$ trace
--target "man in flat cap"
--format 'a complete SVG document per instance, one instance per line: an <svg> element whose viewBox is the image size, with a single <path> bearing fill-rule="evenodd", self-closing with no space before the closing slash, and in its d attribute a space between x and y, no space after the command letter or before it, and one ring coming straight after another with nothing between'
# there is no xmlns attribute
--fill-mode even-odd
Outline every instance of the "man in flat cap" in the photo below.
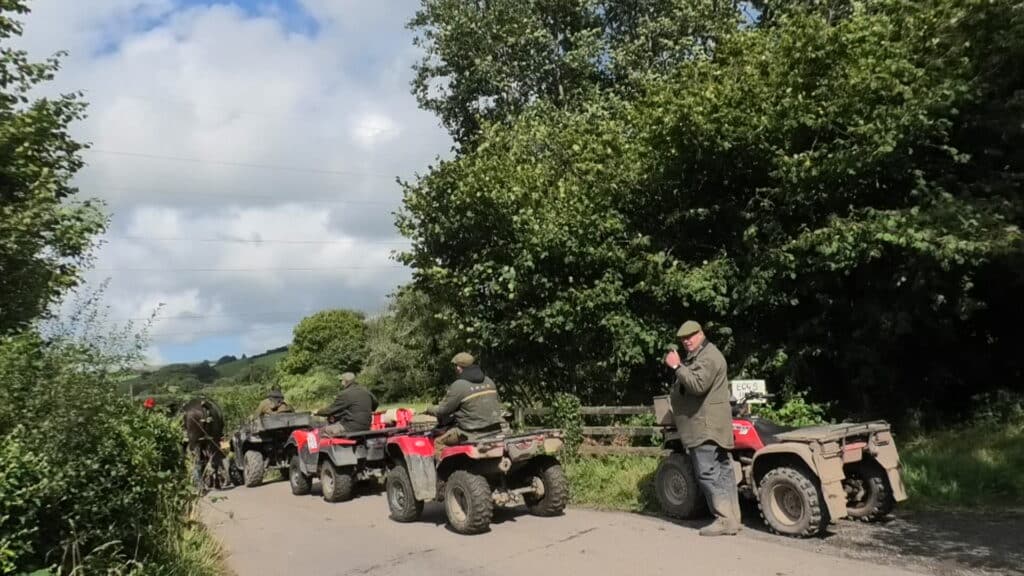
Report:
<svg viewBox="0 0 1024 576"><path fill-rule="evenodd" d="M346 372L340 375L341 390L331 405L314 413L319 416L327 416L329 424L323 430L323 434L329 436L338 436L346 432L366 431L370 430L373 412L378 408L378 402L374 395L364 387L356 382L356 376L351 372Z"/></svg>
<svg viewBox="0 0 1024 576"><path fill-rule="evenodd" d="M725 358L715 345L707 341L701 325L690 319L679 328L677 335L686 354L682 359L676 350L671 350L664 358L664 363L675 371L675 380L669 393L680 438L692 460L699 484L715 517L714 522L699 532L705 536L734 535L742 528L739 503L732 461L729 452L734 446L732 433L731 394Z"/></svg>
<svg viewBox="0 0 1024 576"><path fill-rule="evenodd" d="M292 407L285 401L284 396L279 386L274 385L268 393L267 397L262 400L259 404L256 411L257 416L274 413L285 413L294 411Z"/></svg>
<svg viewBox="0 0 1024 576"><path fill-rule="evenodd" d="M428 408L424 413L436 416L440 426L452 425L449 430L435 439L435 446L439 455L444 446L452 445L471 440L484 435L501 431L506 424L503 417L503 407L494 382L484 374L472 355L461 351L453 357L452 362L458 377L449 387L445 398L439 405Z"/></svg>

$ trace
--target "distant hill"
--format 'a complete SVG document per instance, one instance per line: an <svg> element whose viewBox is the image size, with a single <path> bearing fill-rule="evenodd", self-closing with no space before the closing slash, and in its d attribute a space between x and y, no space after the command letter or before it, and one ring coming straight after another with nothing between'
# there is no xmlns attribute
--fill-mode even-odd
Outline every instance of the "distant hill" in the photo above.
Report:
<svg viewBox="0 0 1024 576"><path fill-rule="evenodd" d="M170 392L190 392L213 386L232 386L261 380L287 353L288 347L283 346L249 357L236 358L232 356L225 356L215 362L205 360L193 363L177 363L163 366L154 370L142 370L134 376L126 379L118 384L119 392L128 394L130 390L136 397L142 394L160 394Z"/></svg>
<svg viewBox="0 0 1024 576"><path fill-rule="evenodd" d="M223 377L232 377L237 375L247 367L252 365L271 366L276 365L287 353L287 347L283 347L278 349L268 351L262 354L223 363L214 366L215 370Z"/></svg>

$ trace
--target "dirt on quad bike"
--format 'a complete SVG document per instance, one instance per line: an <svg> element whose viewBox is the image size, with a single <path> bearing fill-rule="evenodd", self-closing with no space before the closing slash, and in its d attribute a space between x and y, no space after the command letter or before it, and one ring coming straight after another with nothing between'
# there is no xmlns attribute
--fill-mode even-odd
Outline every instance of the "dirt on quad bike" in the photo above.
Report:
<svg viewBox="0 0 1024 576"><path fill-rule="evenodd" d="M254 417L239 428L231 438L231 447L233 454L229 469L232 481L236 485L255 487L262 483L265 472L269 469L285 469L290 465L286 446L293 431L308 429L313 426L312 414L308 412L290 412L266 414Z"/></svg>
<svg viewBox="0 0 1024 576"><path fill-rule="evenodd" d="M741 402L733 406L733 435L735 447L731 453L740 496L757 501L763 519L771 531L785 536L808 537L822 533L829 524L844 518L874 522L888 515L897 503L908 499L902 479L900 461L889 423L882 421L837 424L798 428L780 426L750 415L746 401L765 395L747 394ZM656 420L664 427L665 448L672 451L660 464L655 479L656 495L663 512L676 518L692 518L706 513L707 505L698 485L692 463L680 442L668 395L654 398Z"/></svg>
<svg viewBox="0 0 1024 576"><path fill-rule="evenodd" d="M313 478L319 478L324 501L337 502L350 500L354 496L357 483L385 478L386 470L386 446L389 437L406 430L413 411L405 409L374 413L370 431L348 432L338 436L324 436L321 428L294 430L286 443L285 453L288 460L289 480L293 495L308 495L312 490Z"/></svg>
<svg viewBox="0 0 1024 576"><path fill-rule="evenodd" d="M532 514L540 516L557 516L563 512L569 500L569 484L557 456L563 444L563 436L560 430L539 430L515 434L496 433L443 449L439 459L435 457L434 437L441 432L437 429L391 436L387 441L388 470L386 488L391 519L401 522L411 522L419 519L426 501L443 502L449 526L459 534L478 534L489 529L495 505L508 507L524 503Z"/></svg>

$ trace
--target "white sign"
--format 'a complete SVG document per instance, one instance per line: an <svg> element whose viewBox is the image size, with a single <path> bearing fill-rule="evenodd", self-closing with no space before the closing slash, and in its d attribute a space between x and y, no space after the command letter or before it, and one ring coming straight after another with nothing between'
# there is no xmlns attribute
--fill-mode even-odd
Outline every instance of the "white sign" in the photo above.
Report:
<svg viewBox="0 0 1024 576"><path fill-rule="evenodd" d="M732 394L738 403L743 402L747 395L753 392L761 394L767 394L766 384L764 380L730 380ZM767 402L762 398L748 400L750 404L762 404Z"/></svg>

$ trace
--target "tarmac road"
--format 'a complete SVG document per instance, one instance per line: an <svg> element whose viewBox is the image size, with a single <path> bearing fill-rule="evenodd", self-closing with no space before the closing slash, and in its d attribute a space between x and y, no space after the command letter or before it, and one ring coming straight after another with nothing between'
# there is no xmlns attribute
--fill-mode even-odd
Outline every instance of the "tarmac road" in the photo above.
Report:
<svg viewBox="0 0 1024 576"><path fill-rule="evenodd" d="M900 566L841 557L812 550L790 539L770 536L749 527L736 537L702 538L694 525L681 525L653 517L570 508L562 518L539 518L526 515L525 509L497 510L491 532L476 536L461 536L446 529L442 506L429 503L421 521L403 525L390 520L383 492L363 493L352 501L330 505L321 499L316 485L312 496L292 496L287 482L272 482L257 488L236 488L204 498L203 517L225 548L227 565L239 576L300 574L329 575L414 574L418 576L459 574L540 576L545 575L678 575L853 576L889 576L921 574Z"/></svg>

